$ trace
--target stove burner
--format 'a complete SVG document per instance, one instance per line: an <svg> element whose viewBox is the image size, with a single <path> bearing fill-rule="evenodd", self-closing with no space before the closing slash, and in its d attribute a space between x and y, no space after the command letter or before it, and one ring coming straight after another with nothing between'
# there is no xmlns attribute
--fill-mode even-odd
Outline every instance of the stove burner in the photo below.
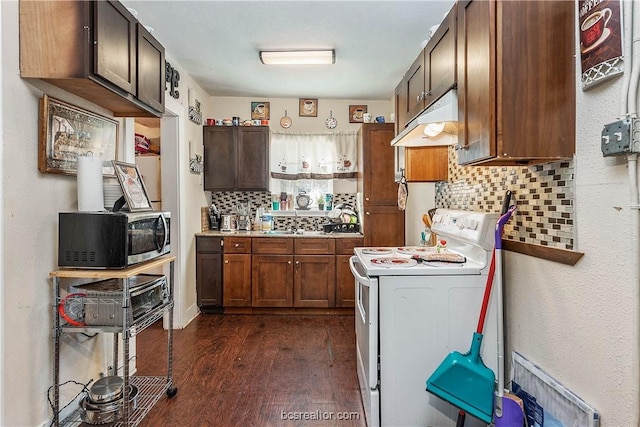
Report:
<svg viewBox="0 0 640 427"><path fill-rule="evenodd" d="M417 260L409 258L407 258L383 257L385 258L377 258L371 259L371 263L378 266L385 267L393 268L412 267L418 264Z"/></svg>
<svg viewBox="0 0 640 427"><path fill-rule="evenodd" d="M399 252L399 253L411 255L422 254L434 253L436 249L434 247L412 246L406 246L404 247L399 247L395 249Z"/></svg>
<svg viewBox="0 0 640 427"><path fill-rule="evenodd" d="M390 254L394 251L390 248L363 248L362 251L363 255L364 254L383 255Z"/></svg>

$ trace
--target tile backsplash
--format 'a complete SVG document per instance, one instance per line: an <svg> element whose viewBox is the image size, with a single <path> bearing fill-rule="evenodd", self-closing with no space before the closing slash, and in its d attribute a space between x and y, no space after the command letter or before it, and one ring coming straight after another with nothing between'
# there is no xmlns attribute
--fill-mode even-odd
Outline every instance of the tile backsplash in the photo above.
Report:
<svg viewBox="0 0 640 427"><path fill-rule="evenodd" d="M247 200L251 202L251 214L250 216L253 222L257 208L261 206L266 207L271 207L271 192L211 192L211 202L215 204L222 214L230 214L235 213L236 206L240 201ZM326 216L305 216L305 211L298 209L296 217L290 216L282 217L274 216L274 229L279 230L285 230L293 227L310 231L317 231L322 230L322 225L330 221ZM356 204L356 193L336 193L334 196L334 205L342 203L348 204L355 208Z"/></svg>
<svg viewBox="0 0 640 427"><path fill-rule="evenodd" d="M499 213L506 190L512 190L512 203L516 201L518 208L515 215L505 226L504 239L569 250L574 250L574 172L575 168L573 159L528 166L460 166L457 162L457 152L450 146L449 159L449 181L436 183L436 207Z"/></svg>

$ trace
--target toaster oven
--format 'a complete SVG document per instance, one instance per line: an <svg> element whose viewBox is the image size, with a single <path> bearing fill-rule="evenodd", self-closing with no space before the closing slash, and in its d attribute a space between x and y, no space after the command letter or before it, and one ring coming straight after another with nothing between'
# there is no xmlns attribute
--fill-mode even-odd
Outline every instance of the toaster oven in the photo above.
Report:
<svg viewBox="0 0 640 427"><path fill-rule="evenodd" d="M123 314L128 315L128 324L131 325L155 309L169 302L169 293L166 275L139 274L128 279L128 291L125 295L122 279L109 279L70 287L70 293L81 296L84 315L84 324L91 326L123 326ZM122 307L127 307L126 311Z"/></svg>

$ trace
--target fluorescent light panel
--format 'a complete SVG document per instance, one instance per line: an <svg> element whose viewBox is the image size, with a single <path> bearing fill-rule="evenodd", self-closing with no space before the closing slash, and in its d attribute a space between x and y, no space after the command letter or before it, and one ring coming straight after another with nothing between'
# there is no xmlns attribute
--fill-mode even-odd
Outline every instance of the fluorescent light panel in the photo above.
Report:
<svg viewBox="0 0 640 427"><path fill-rule="evenodd" d="M300 51L259 51L261 62L268 65L316 65L331 64L335 63L335 50L302 50Z"/></svg>

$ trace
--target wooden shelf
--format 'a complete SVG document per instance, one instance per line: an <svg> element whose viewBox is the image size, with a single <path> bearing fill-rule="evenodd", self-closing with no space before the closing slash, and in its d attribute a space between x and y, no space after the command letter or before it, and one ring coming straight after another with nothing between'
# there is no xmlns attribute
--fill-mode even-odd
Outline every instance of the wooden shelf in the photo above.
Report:
<svg viewBox="0 0 640 427"><path fill-rule="evenodd" d="M172 261L175 261L176 257L169 255L164 256L123 269L97 269L93 270L81 269L63 269L50 272L50 277L67 278L79 278L102 279L117 278L119 279L128 278L144 272L149 269L161 266Z"/></svg>
<svg viewBox="0 0 640 427"><path fill-rule="evenodd" d="M567 265L576 265L579 260L584 256L584 253L532 244L503 239L502 241L503 249L508 251L515 252Z"/></svg>

